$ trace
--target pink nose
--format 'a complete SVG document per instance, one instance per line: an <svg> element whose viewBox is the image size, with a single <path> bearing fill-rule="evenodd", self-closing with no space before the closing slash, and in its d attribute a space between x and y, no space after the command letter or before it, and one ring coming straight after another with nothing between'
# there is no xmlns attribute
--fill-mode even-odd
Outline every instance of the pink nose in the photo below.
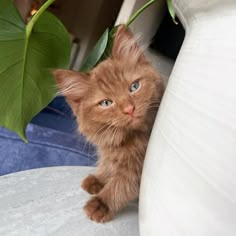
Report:
<svg viewBox="0 0 236 236"><path fill-rule="evenodd" d="M132 116L133 116L133 115L135 108L133 105L130 105L124 108L124 113L129 115Z"/></svg>

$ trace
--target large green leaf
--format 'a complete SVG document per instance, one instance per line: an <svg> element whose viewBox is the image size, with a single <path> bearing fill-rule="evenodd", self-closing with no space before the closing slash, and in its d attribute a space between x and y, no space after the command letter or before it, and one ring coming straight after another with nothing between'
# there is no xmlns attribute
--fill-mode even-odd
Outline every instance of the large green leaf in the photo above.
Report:
<svg viewBox="0 0 236 236"><path fill-rule="evenodd" d="M58 19L48 12L44 12L35 23L31 32L26 34L27 29L22 20L12 0L0 0L0 125L16 132L20 137L26 141L25 130L27 125L35 115L51 101L55 92L55 87L54 80L50 72L51 69L58 68L68 68L69 64L70 47L70 43L67 31Z"/></svg>

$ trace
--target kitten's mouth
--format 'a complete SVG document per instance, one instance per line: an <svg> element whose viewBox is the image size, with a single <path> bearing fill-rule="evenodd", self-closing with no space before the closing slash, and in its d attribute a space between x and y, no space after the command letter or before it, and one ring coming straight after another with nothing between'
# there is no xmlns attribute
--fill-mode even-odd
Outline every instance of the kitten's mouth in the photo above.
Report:
<svg viewBox="0 0 236 236"><path fill-rule="evenodd" d="M130 117L128 121L128 125L132 128L138 128L136 127L140 126L141 122L142 122L142 118L144 117L140 116L133 116L131 117Z"/></svg>

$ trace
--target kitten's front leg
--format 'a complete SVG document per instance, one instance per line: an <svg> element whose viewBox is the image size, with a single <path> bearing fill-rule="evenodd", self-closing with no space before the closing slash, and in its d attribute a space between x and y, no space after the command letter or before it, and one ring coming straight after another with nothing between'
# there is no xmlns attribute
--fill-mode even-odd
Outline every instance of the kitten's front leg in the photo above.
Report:
<svg viewBox="0 0 236 236"><path fill-rule="evenodd" d="M82 182L81 187L90 194L95 194L99 193L104 186L104 184L102 182L97 176L93 175L90 175L86 177Z"/></svg>
<svg viewBox="0 0 236 236"><path fill-rule="evenodd" d="M139 185L140 179L136 178L131 180L124 176L117 176L109 181L99 193L88 201L85 206L84 209L88 217L92 220L103 223L111 220L115 213L117 213L121 209L127 205L129 201L133 200L138 197L139 189Z"/></svg>

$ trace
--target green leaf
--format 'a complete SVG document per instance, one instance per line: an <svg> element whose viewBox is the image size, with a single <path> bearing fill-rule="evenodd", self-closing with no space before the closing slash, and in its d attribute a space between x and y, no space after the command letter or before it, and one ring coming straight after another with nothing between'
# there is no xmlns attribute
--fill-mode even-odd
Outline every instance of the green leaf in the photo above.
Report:
<svg viewBox="0 0 236 236"><path fill-rule="evenodd" d="M115 34L119 26L119 25L112 27L110 31L109 30L107 45L99 61L98 62L98 63L106 59L111 56L112 49L114 40Z"/></svg>
<svg viewBox="0 0 236 236"><path fill-rule="evenodd" d="M82 72L84 72L90 70L98 63L102 56L107 46L108 41L108 37L109 31L107 28L100 38L92 50L89 54L82 66L80 70Z"/></svg>
<svg viewBox="0 0 236 236"><path fill-rule="evenodd" d="M172 1L173 0L167 0L167 5L169 13L172 18L174 23L177 24L179 23L175 20L175 12L174 7Z"/></svg>
<svg viewBox="0 0 236 236"><path fill-rule="evenodd" d="M11 0L0 0L0 90L0 125L9 129L17 133L26 142L25 129L27 125L35 115L51 101L55 93L55 83L53 77L50 72L51 69L58 68L68 68L70 55L70 43L68 34L65 28L57 18L51 14L47 12L42 13L31 29L32 31L27 30L16 8Z"/></svg>

